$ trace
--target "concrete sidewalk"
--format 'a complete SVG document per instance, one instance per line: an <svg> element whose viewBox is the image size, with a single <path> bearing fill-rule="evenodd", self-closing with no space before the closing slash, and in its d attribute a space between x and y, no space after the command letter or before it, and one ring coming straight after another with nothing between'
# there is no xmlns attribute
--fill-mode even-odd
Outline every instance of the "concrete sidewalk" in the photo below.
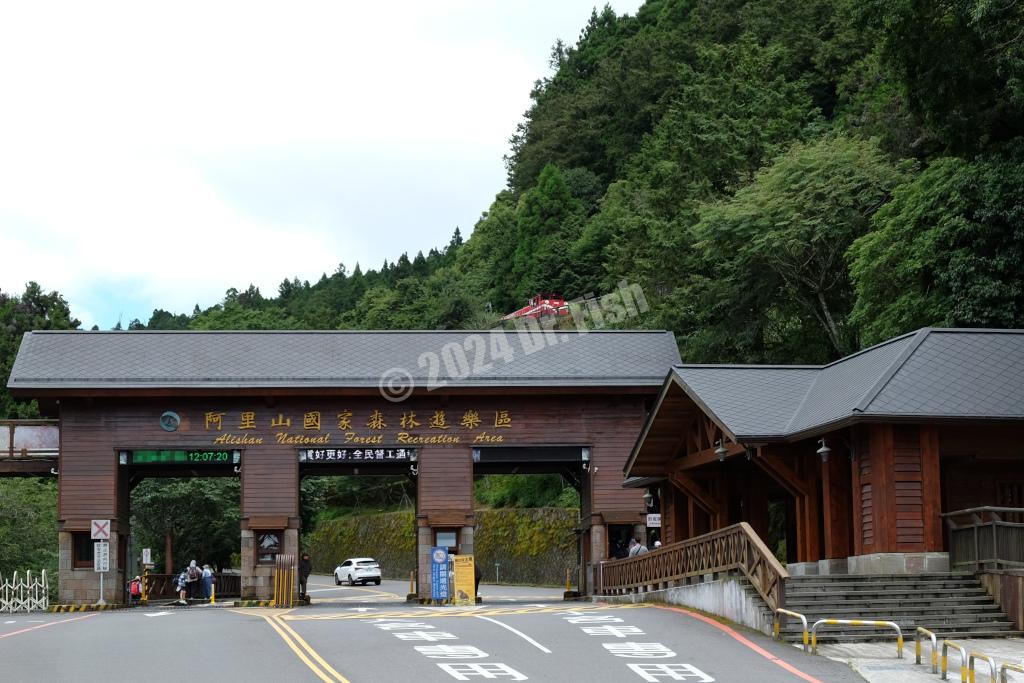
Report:
<svg viewBox="0 0 1024 683"><path fill-rule="evenodd" d="M940 680L938 675L931 674L930 660L930 641L922 644L922 665L915 665L915 646L912 637L905 643L904 660L896 659L896 641L841 644L820 644L818 650L819 654L834 660L845 662L870 683L908 683ZM979 639L956 641L970 652L994 656L998 667L1005 663L1024 664L1024 639L1016 638L1000 639ZM950 648L948 655L948 681L960 681L960 651ZM975 667L978 680L989 680L989 665L985 662L976 660ZM1024 682L1024 674L1008 672L1008 681ZM941 672L941 640L939 646L939 664Z"/></svg>

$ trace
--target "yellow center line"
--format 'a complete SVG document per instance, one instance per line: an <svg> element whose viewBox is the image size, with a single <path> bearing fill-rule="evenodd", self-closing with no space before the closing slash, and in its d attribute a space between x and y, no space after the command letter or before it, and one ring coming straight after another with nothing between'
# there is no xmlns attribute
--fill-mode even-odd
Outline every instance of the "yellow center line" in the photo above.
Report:
<svg viewBox="0 0 1024 683"><path fill-rule="evenodd" d="M247 609L232 609L228 611L247 616L258 616L266 621L282 639L285 643L312 672L325 683L352 683L338 672L330 665L296 632L282 620L284 617L295 618L289 614L294 608L265 614L263 608L251 608Z"/></svg>
<svg viewBox="0 0 1024 683"><path fill-rule="evenodd" d="M260 615L278 634L288 646L313 673L325 683L338 683L331 678L316 666L295 644L288 636L286 632L280 628L271 615Z"/></svg>
<svg viewBox="0 0 1024 683"><path fill-rule="evenodd" d="M285 614L271 616L270 619L275 619L280 626L284 629L327 671L334 676L338 683L350 683L350 681L339 673L324 660L303 638L282 620Z"/></svg>

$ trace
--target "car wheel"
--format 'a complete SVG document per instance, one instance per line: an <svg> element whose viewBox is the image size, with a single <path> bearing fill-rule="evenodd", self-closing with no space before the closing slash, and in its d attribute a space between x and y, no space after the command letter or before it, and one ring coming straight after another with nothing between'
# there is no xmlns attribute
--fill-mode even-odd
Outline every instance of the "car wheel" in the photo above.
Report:
<svg viewBox="0 0 1024 683"><path fill-rule="evenodd" d="M356 581L353 576L349 573L348 582L349 580L349 585L354 587L356 585Z"/></svg>
<svg viewBox="0 0 1024 683"><path fill-rule="evenodd" d="M374 582L374 584L378 586L381 585L381 579L376 579Z"/></svg>
<svg viewBox="0 0 1024 683"><path fill-rule="evenodd" d="M342 582L337 574L334 575L335 585L339 587L342 583Z"/></svg>

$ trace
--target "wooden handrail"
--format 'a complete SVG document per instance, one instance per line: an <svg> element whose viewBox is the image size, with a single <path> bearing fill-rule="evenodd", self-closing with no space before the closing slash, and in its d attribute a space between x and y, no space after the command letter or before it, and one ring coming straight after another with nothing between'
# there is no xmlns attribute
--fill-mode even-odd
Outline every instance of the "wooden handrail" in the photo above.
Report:
<svg viewBox="0 0 1024 683"><path fill-rule="evenodd" d="M668 545L635 557L601 562L601 593L606 595L657 589L692 577L725 572L740 572L749 579L759 594L773 611L785 605L785 581L789 576L787 571L747 523L742 522L703 535Z"/></svg>

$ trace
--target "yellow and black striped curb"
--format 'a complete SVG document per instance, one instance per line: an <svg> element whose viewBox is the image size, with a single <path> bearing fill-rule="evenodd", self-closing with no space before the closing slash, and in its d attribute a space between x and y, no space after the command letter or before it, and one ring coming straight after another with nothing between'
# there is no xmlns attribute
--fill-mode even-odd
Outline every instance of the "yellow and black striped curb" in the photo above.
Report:
<svg viewBox="0 0 1024 683"><path fill-rule="evenodd" d="M52 613L74 612L107 611L117 609L126 609L128 605L118 604L106 604L102 605L96 604L63 604L59 605L51 605L47 610Z"/></svg>
<svg viewBox="0 0 1024 683"><path fill-rule="evenodd" d="M275 605L274 600L245 600L243 601L235 601L233 604L234 607L274 607Z"/></svg>

